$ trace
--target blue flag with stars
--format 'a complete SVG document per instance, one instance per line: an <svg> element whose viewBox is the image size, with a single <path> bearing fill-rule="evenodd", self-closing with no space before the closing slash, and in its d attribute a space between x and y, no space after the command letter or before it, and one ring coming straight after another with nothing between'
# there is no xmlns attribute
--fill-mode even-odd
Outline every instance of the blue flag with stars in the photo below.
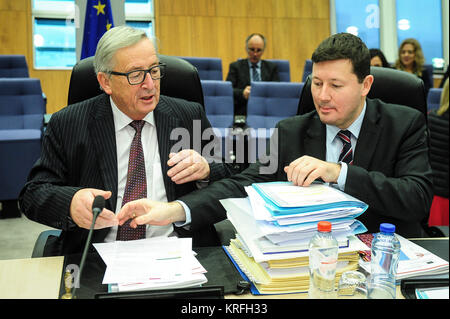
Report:
<svg viewBox="0 0 450 319"><path fill-rule="evenodd" d="M113 27L113 19L111 6L110 4L110 0L88 0L87 3L85 20L84 31L81 55L81 59L96 55L95 54L97 44L99 40L106 31Z"/></svg>

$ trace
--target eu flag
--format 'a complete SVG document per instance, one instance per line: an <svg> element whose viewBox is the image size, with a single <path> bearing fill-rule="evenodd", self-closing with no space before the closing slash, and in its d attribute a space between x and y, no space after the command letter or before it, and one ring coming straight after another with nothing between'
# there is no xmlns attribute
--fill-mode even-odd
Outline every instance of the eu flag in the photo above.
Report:
<svg viewBox="0 0 450 319"><path fill-rule="evenodd" d="M81 59L95 55L97 44L99 40L106 31L113 27L113 20L111 7L110 0L88 0L86 10L85 22L83 39L81 55Z"/></svg>

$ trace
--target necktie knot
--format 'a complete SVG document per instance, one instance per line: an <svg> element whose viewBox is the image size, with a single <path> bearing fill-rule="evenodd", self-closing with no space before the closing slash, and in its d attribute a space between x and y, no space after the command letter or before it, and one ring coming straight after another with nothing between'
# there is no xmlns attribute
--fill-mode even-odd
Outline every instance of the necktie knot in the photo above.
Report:
<svg viewBox="0 0 450 319"><path fill-rule="evenodd" d="M351 132L347 130L342 130L338 132L338 137L345 143L351 143Z"/></svg>
<svg viewBox="0 0 450 319"><path fill-rule="evenodd" d="M135 120L131 122L130 125L131 126L135 129L137 133L140 133L141 132L144 125L145 125L145 121L143 120Z"/></svg>

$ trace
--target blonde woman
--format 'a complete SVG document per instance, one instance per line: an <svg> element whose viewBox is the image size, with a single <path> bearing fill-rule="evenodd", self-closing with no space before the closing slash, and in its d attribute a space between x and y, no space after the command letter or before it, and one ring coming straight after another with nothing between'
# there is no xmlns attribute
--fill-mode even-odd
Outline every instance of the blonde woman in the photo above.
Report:
<svg viewBox="0 0 450 319"><path fill-rule="evenodd" d="M425 61L424 55L420 44L415 38L409 38L404 40L401 44L399 48L398 54L398 58L395 64L395 69L405 71L414 74L419 77L423 80L426 92L432 87L432 83L430 81L430 76L427 71L424 67Z"/></svg>

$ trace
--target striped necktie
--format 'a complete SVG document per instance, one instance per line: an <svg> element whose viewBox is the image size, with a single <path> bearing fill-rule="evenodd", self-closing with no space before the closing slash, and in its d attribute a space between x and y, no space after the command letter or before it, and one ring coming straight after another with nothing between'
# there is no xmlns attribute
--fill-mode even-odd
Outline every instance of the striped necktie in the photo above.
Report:
<svg viewBox="0 0 450 319"><path fill-rule="evenodd" d="M141 134L145 121L142 120L138 121L134 121L130 124L136 131L136 132L131 144L129 159L126 185L123 199L122 206L131 201L147 197L147 190L145 166L144 155L141 140ZM121 226L119 226L116 239L121 241L141 239L145 238L146 230L146 225L140 225L136 228L130 228L130 219Z"/></svg>
<svg viewBox="0 0 450 319"><path fill-rule="evenodd" d="M353 163L353 158L351 144L351 132L347 130L342 130L338 132L337 136L342 140L343 146L339 158L338 162L344 162L350 165L354 164Z"/></svg>
<svg viewBox="0 0 450 319"><path fill-rule="evenodd" d="M252 62L252 77L254 82L259 81L260 81L260 77L258 72L257 69L258 68L257 64L253 64Z"/></svg>

